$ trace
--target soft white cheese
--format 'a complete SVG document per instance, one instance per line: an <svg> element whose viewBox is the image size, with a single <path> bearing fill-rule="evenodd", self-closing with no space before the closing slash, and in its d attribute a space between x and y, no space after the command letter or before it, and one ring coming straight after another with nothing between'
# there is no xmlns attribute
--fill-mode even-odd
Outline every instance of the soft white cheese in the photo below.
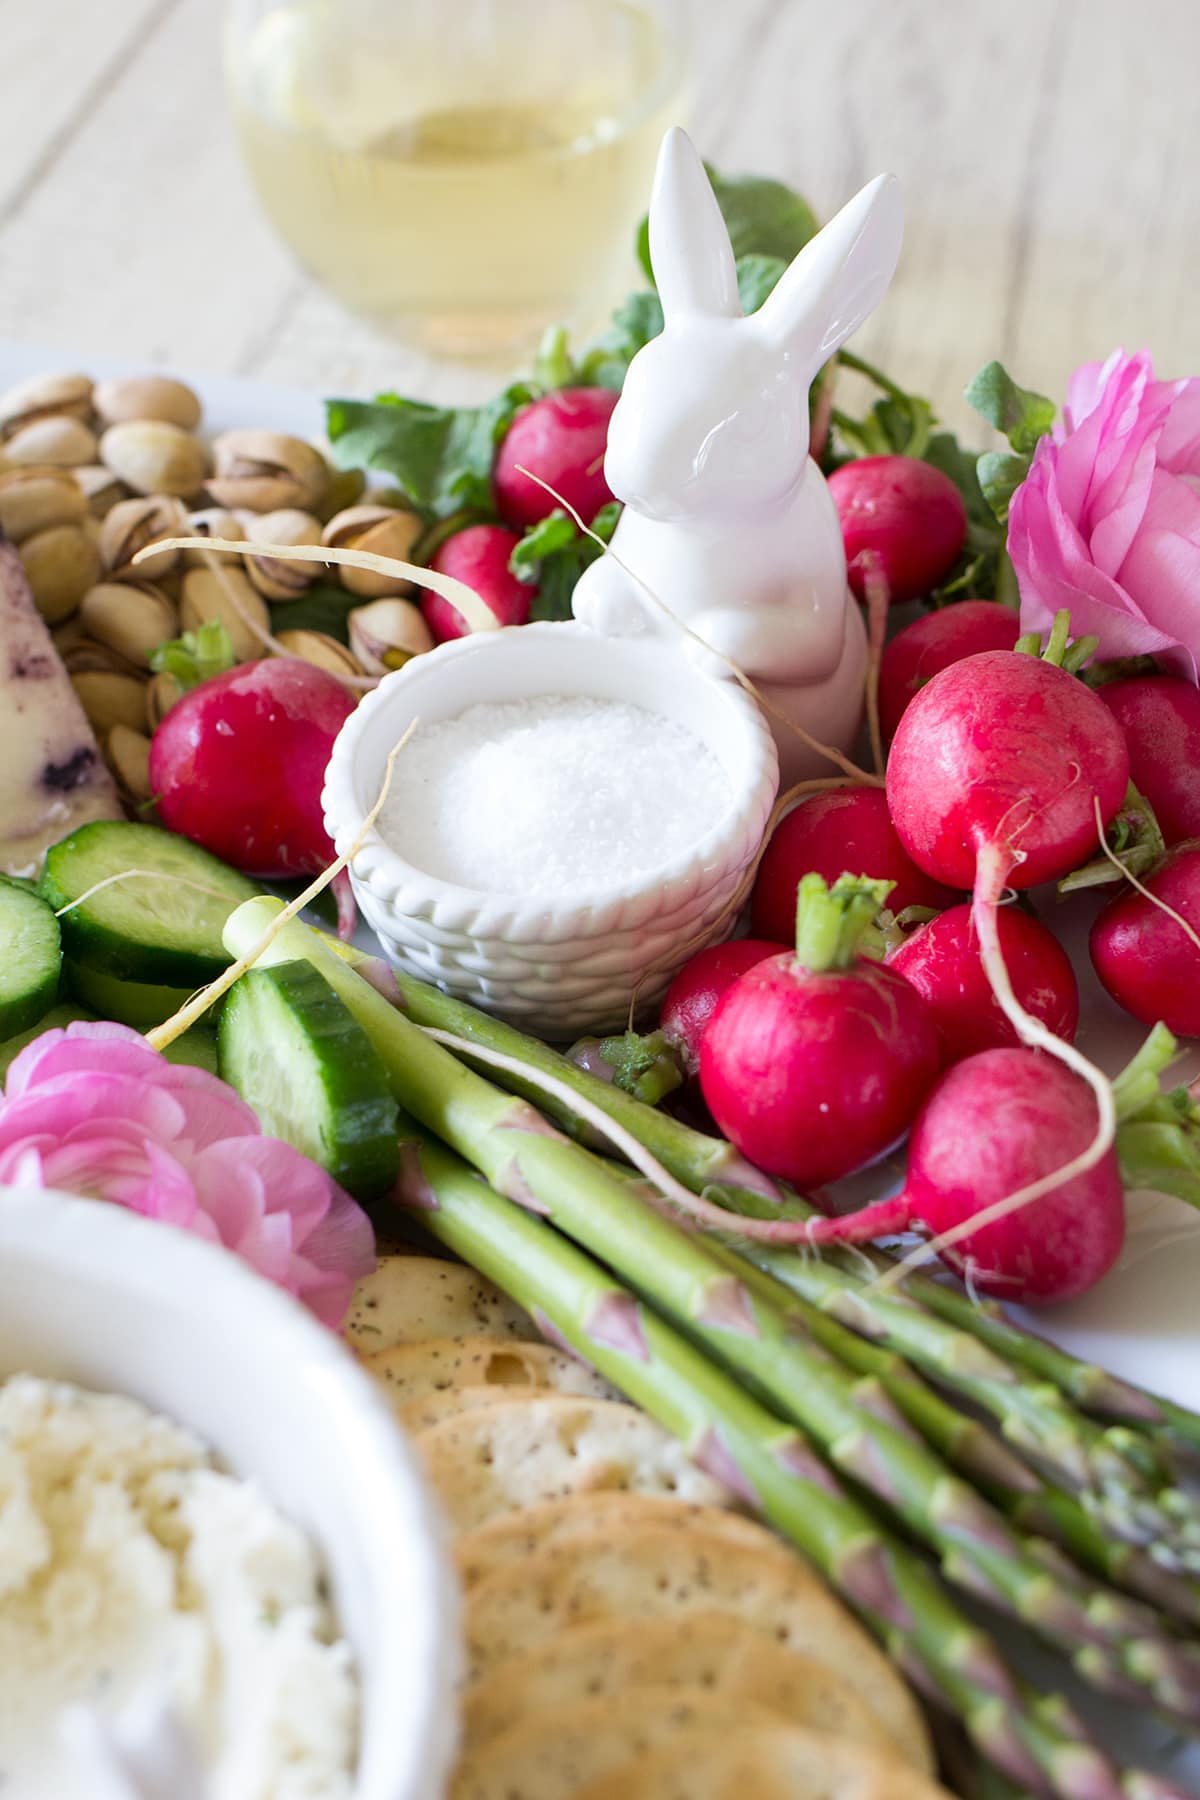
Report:
<svg viewBox="0 0 1200 1800"><path fill-rule="evenodd" d="M219 1471L203 1444L185 1430L127 1399L19 1375L0 1385L0 1788L5 1800L85 1800L95 1792L60 1726L67 1709L81 1705L114 1722L150 1697L169 1704L204 1771L211 1800L348 1800L357 1740L357 1683L348 1646L337 1640L315 1548L251 1483Z"/></svg>

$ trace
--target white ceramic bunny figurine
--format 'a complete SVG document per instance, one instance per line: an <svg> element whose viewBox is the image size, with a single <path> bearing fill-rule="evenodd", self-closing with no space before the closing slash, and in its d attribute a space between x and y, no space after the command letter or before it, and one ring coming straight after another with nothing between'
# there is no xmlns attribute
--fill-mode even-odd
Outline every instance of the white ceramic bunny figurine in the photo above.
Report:
<svg viewBox="0 0 1200 1800"><path fill-rule="evenodd" d="M634 357L611 422L604 468L609 487L626 504L612 544L619 557L703 643L739 664L773 705L821 741L849 749L861 724L866 656L865 626L848 589L840 523L821 473L809 456L809 386L823 364L879 303L896 267L904 224L898 182L885 174L864 187L800 252L763 306L751 318L742 315L729 236L699 156L685 132L672 127L660 150L649 215L650 251L665 318L665 330ZM611 556L592 563L575 588L573 613L603 635L669 634L677 629ZM785 784L834 770L773 719ZM686 636L685 651L717 676L729 675L728 666Z"/></svg>

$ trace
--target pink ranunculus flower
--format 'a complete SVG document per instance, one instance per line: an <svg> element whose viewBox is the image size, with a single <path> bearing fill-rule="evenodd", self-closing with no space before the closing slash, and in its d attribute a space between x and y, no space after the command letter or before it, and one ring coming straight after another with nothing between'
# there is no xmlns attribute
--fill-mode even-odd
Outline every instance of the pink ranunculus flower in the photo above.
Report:
<svg viewBox="0 0 1200 1800"><path fill-rule="evenodd" d="M1196 682L1200 663L1200 378L1156 381L1148 352L1128 356L1119 349L1103 364L1083 364L1071 378L1061 424L1038 444L1029 476L1011 499L1008 546L1020 589L1022 631L1047 633L1057 610L1069 609L1073 634L1097 636L1101 660L1152 654L1171 670Z"/></svg>
<svg viewBox="0 0 1200 1800"><path fill-rule="evenodd" d="M151 1048L139 1033L116 1023L81 1022L44 1032L13 1059L0 1103L0 1184L53 1189L112 1202L218 1242L301 1300L319 1319L336 1330L343 1322L355 1281L374 1267L374 1233L363 1211L316 1164L287 1144L264 1135L254 1111L228 1085L203 1069L173 1064Z"/></svg>

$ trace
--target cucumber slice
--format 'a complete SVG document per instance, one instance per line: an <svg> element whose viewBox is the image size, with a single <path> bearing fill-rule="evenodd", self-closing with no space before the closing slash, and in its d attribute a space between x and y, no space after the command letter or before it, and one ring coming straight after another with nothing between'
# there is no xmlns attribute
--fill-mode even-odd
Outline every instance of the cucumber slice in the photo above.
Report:
<svg viewBox="0 0 1200 1800"><path fill-rule="evenodd" d="M58 1000L62 956L59 924L50 904L18 883L0 879L0 1039L7 1039L35 1026Z"/></svg>
<svg viewBox="0 0 1200 1800"><path fill-rule="evenodd" d="M224 921L237 906L260 891L257 885L186 839L155 826L129 822L100 821L84 825L48 850L41 885L42 895L60 915L63 947L70 960L120 980L193 990L219 975L231 960L222 943ZM90 892L105 879L134 869L146 872Z"/></svg>
<svg viewBox="0 0 1200 1800"><path fill-rule="evenodd" d="M144 1032L168 1019L185 1004L194 990L120 980L102 971L68 958L63 966L66 990L97 1017L122 1023Z"/></svg>
<svg viewBox="0 0 1200 1800"><path fill-rule="evenodd" d="M4 1079L13 1060L30 1043L47 1031L57 1028L63 1028L72 1023L83 1020L90 1020L95 1016L82 1007L67 1002L54 1005L34 1026L0 1044L0 1082Z"/></svg>
<svg viewBox="0 0 1200 1800"><path fill-rule="evenodd" d="M216 1076L219 1072L217 1041L216 1031L202 1022L190 1028L163 1050L161 1054L171 1063L186 1065L202 1069Z"/></svg>
<svg viewBox="0 0 1200 1800"><path fill-rule="evenodd" d="M307 962L298 961L247 971L227 995L218 1028L219 1072L257 1112L265 1133L283 1139L326 1169L348 1192L360 1199L378 1198L394 1184L399 1166L397 1110L385 1068L365 1032L324 977Z"/></svg>

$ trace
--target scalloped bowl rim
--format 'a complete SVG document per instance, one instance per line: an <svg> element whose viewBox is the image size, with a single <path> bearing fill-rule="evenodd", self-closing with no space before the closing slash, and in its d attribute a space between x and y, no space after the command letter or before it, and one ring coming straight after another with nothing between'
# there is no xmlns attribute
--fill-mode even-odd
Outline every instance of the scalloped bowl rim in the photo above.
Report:
<svg viewBox="0 0 1200 1800"><path fill-rule="evenodd" d="M530 898L505 891L468 888L423 871L392 848L373 825L351 861L351 874L398 911L432 920L432 907L456 907L460 913L519 912L525 920L571 917L575 932L586 915L585 936L601 935L613 929L604 917L653 894L656 912L666 910L677 892L695 882L697 871L710 866L718 879L753 822L749 808L757 801L757 836L765 824L778 782L778 758L774 740L759 706L736 683L710 677L690 664L677 647L657 639L602 637L576 622L542 622L468 636L440 645L391 674L360 702L338 734L328 766L322 798L326 827L340 855L353 841L374 800L364 801L358 786L363 738L381 712L420 682L435 680L461 658L489 653L487 645L513 645L505 654L519 655L522 644L529 649L586 637L605 654L658 664L678 681L691 681L728 714L742 734L746 767L755 773L740 793L734 791L720 820L675 859L607 888L580 896ZM552 691L569 691L572 697L589 697L586 673L582 685L568 687L568 677ZM502 932L498 923L477 935Z"/></svg>

